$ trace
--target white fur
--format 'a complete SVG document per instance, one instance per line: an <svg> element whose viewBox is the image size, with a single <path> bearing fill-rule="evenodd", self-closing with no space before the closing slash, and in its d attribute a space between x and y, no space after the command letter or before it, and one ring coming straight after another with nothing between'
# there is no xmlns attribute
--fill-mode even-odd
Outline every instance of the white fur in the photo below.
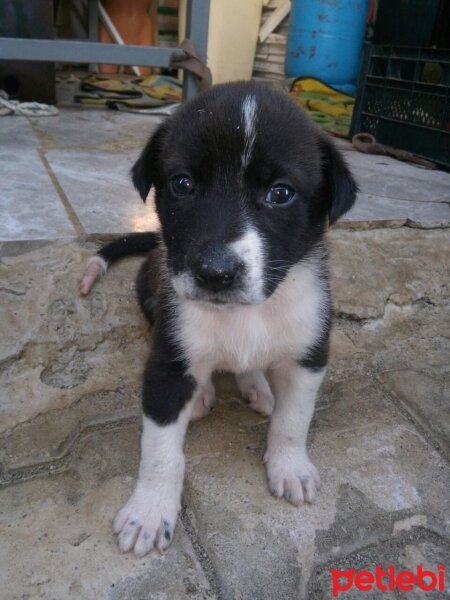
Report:
<svg viewBox="0 0 450 600"><path fill-rule="evenodd" d="M197 285L196 287L195 281L191 273L185 272L180 274L171 276L171 282L177 294L181 298L192 298L195 296Z"/></svg>
<svg viewBox="0 0 450 600"><path fill-rule="evenodd" d="M254 407L267 414L271 413L273 402L272 392L260 370L269 369L276 402L270 425L267 451L265 456L269 485L274 494L296 504L313 499L320 482L317 472L306 453L306 440L316 395L324 373L315 373L298 365L292 357L301 357L320 335L320 314L327 297L318 272L317 259L313 256L293 267L271 297L261 304L236 306L226 310L219 310L205 303L178 298L174 299L174 309L177 315L176 329L172 332L190 360L190 371L200 386L174 423L161 426L144 416L141 446L141 460L137 484L131 497L115 519L114 530L119 536L119 546L123 553L133 549L140 557L154 548L163 550L170 544L179 511L185 464L183 452L183 442L189 418L206 414L213 398L210 374L219 368L237 373L238 384L245 396L257 390ZM255 239L251 235L242 245L245 253L246 244Z"/></svg>
<svg viewBox="0 0 450 600"><path fill-rule="evenodd" d="M216 400L214 386L210 378L206 382L199 387L195 394L193 409L191 415L191 421L198 420L206 416L210 411Z"/></svg>
<svg viewBox="0 0 450 600"><path fill-rule="evenodd" d="M95 255L90 258L88 262L80 284L80 292L84 295L88 294L98 279L106 273L108 267L108 263L99 255Z"/></svg>
<svg viewBox="0 0 450 600"><path fill-rule="evenodd" d="M261 371L252 371L250 372L236 375L236 382L243 398L247 400L252 409L268 417L272 413L274 405L274 398L269 385L264 375Z"/></svg>
<svg viewBox="0 0 450 600"><path fill-rule="evenodd" d="M292 357L301 357L320 335L322 305L328 300L317 271L316 260L312 257L291 268L285 279L278 287L272 296L261 304L236 306L225 310L219 310L204 303L179 300L176 309L177 317L174 335L188 357L195 370L197 365L202 365L202 372L206 373L221 369L239 373L257 370L263 370Z"/></svg>
<svg viewBox="0 0 450 600"><path fill-rule="evenodd" d="M231 249L245 265L246 277L244 288L244 293L249 303L258 303L264 301L264 292L263 288L264 280L264 252L263 241L260 234L253 228L249 227L242 237L236 241L230 244Z"/></svg>
<svg viewBox="0 0 450 600"><path fill-rule="evenodd" d="M234 303L251 304L259 303L264 300L264 291L263 287L264 279L264 250L263 241L259 233L254 228L249 227L245 233L237 240L229 244L229 249L243 262L245 269L245 280L239 290L227 292L225 294L233 297L229 299ZM210 293L198 287L191 272L185 272L171 277L171 282L178 296L181 298L200 300L209 300Z"/></svg>
<svg viewBox="0 0 450 600"><path fill-rule="evenodd" d="M275 409L272 415L269 430L267 451L264 458L266 464L269 486L272 492L278 497L283 497L290 502L296 505L305 501L310 502L314 499L316 491L320 484L320 479L316 469L307 455L306 446L307 435L314 408L316 396L324 375L325 368L318 372L314 372L300 366L296 361L292 360L279 365L271 371L271 381L276 399Z"/></svg>
<svg viewBox="0 0 450 600"><path fill-rule="evenodd" d="M241 164L244 169L249 164L256 137L257 100L253 95L247 95L244 99L242 105L242 114L244 125L245 138L243 151L241 157Z"/></svg>
<svg viewBox="0 0 450 600"><path fill-rule="evenodd" d="M185 465L183 450L183 441L193 406L192 400L186 406L180 414L176 422L162 427L144 415L141 442L141 458L138 479L133 494L114 520L114 530L118 535L120 551L125 552L133 549L138 556L142 556L154 548L164 550L170 543L176 523L178 513L181 507L181 496ZM169 538L165 537L165 532L168 532Z"/></svg>
<svg viewBox="0 0 450 600"><path fill-rule="evenodd" d="M89 258L87 265L87 269L91 265L98 265L100 268L102 277L106 272L108 267L108 263L100 256L96 254Z"/></svg>

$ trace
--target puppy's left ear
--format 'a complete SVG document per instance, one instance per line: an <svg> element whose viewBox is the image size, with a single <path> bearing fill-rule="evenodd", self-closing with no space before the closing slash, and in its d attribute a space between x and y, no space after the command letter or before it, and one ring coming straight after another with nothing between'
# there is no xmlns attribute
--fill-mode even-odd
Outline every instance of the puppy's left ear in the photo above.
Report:
<svg viewBox="0 0 450 600"><path fill-rule="evenodd" d="M332 142L323 136L320 141L322 156L322 170L325 183L326 205L330 225L334 224L338 219L351 209L355 201L358 188L343 157Z"/></svg>
<svg viewBox="0 0 450 600"><path fill-rule="evenodd" d="M145 202L149 192L155 181L155 176L158 171L159 158L166 129L163 123L157 129L147 143L138 159L131 169L131 174L133 183L141 198Z"/></svg>

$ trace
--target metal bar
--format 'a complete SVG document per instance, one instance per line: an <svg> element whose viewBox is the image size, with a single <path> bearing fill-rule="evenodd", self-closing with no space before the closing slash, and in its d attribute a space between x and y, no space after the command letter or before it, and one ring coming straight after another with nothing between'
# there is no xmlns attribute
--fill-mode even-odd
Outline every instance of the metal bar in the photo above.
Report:
<svg viewBox="0 0 450 600"><path fill-rule="evenodd" d="M91 42L98 42L98 0L88 0L88 37Z"/></svg>
<svg viewBox="0 0 450 600"><path fill-rule="evenodd" d="M88 0L88 37L91 42L98 42L98 4L97 0ZM91 63L89 66L89 72L97 72L99 66L95 63Z"/></svg>
<svg viewBox="0 0 450 600"><path fill-rule="evenodd" d="M169 67L171 54L176 49L133 45L121 46L90 41L43 40L19 38L0 38L0 60L24 60L50 62L87 63L92 65L98 63L125 65L145 65L159 67ZM206 62L207 54L208 32L210 0L187 0L186 37L191 39L202 61ZM96 0L89 0L89 39L96 37L98 17L98 9ZM183 98L187 99L195 95L197 91L194 76L185 71L183 83Z"/></svg>
<svg viewBox="0 0 450 600"><path fill-rule="evenodd" d="M185 38L190 39L193 43L201 60L206 63L207 57L208 33L209 18L210 0L188 0L187 4L186 27ZM197 92L197 87L195 81L194 76L185 71L183 83L183 98L186 99L193 97Z"/></svg>
<svg viewBox="0 0 450 600"><path fill-rule="evenodd" d="M101 21L107 32L115 43L123 47L125 44L121 35L115 26L104 7L101 1L102 0L98 0L98 8ZM134 64L131 68L133 72L137 77L142 76L139 67Z"/></svg>
<svg viewBox="0 0 450 600"><path fill-rule="evenodd" d="M45 40L14 38L0 38L0 60L21 60L78 63L101 63L125 65L146 65L158 67L168 67L173 49L131 45L121 46L114 44L109 44L93 42L56 40Z"/></svg>

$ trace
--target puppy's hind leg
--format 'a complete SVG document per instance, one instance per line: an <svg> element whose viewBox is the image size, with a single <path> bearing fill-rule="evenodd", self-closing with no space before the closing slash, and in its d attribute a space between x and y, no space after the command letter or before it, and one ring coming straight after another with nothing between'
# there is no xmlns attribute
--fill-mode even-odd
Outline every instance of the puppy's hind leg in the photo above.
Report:
<svg viewBox="0 0 450 600"><path fill-rule="evenodd" d="M191 416L191 421L199 420L206 416L210 412L211 408L216 402L215 391L211 378L209 378L206 382L200 385L196 392L194 400L194 404Z"/></svg>
<svg viewBox="0 0 450 600"><path fill-rule="evenodd" d="M136 291L138 300L142 311L146 317L150 324L154 325L155 318L156 296L156 290L152 289L151 283L152 269L153 266L148 257L141 265L136 278Z"/></svg>
<svg viewBox="0 0 450 600"><path fill-rule="evenodd" d="M267 416L272 413L274 406L274 398L268 382L262 371L252 371L241 374L236 374L236 382L243 398L248 401L250 407L257 412Z"/></svg>

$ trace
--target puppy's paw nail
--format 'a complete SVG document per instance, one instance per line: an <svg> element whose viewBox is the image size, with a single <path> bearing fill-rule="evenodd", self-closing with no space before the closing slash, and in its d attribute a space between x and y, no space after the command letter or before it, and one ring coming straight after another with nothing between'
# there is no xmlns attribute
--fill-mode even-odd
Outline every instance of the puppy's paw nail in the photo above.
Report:
<svg viewBox="0 0 450 600"><path fill-rule="evenodd" d="M315 497L316 492L320 485L320 479L316 469L304 452L286 452L285 457L281 451L276 457L272 456L267 451L265 459L267 464L268 482L271 493L277 497L284 497L286 501L296 506L305 502L312 503Z"/></svg>
<svg viewBox="0 0 450 600"><path fill-rule="evenodd" d="M147 495L136 498L132 496L129 501L118 514L114 522L114 532L118 534L119 549L124 553L133 550L136 555L140 557L155 549L161 551L165 550L172 542L178 511L177 502L172 502L165 498L161 498L150 491Z"/></svg>

